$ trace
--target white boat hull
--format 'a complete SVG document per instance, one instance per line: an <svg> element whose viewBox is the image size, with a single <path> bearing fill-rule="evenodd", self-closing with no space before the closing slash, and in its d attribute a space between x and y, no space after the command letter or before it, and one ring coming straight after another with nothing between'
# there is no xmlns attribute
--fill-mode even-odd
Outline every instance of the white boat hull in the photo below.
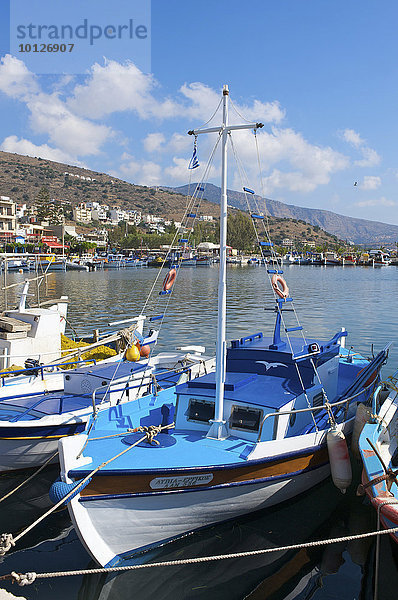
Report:
<svg viewBox="0 0 398 600"><path fill-rule="evenodd" d="M200 490L194 489L179 491L164 491L156 493L99 497L90 497L82 501L78 495L67 505L76 530L83 544L94 559L103 566L114 564L122 557L139 550L160 544L186 533L215 523L233 519L244 514L273 506L292 498L311 488L326 478L330 472L329 464L322 463L316 468L300 473L292 473L280 478L271 477L266 480L240 485L222 486ZM75 457L85 436L78 436L60 445L61 460L66 472L76 464L68 464L68 456ZM63 474L63 480L68 481Z"/></svg>

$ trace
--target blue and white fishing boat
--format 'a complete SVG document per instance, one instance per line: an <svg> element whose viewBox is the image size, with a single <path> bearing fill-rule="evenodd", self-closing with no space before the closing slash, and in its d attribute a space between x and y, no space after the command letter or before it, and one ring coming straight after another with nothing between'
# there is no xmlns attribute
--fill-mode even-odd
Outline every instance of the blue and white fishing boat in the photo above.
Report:
<svg viewBox="0 0 398 600"><path fill-rule="evenodd" d="M217 132L222 145L222 183L220 233L221 246L219 278L216 371L140 400L120 405L115 409L96 412L84 434L60 441L61 482L53 487L53 494L62 496L76 487L74 495L68 506L76 531L92 557L101 565L112 565L133 552L151 547L205 526L278 504L307 490L328 476L331 468L328 452L335 457L333 468L336 483L344 491L350 484L343 433L350 434L358 404L367 401L387 353L384 349L371 362L344 349L345 331L339 331L326 340L305 337L301 325L287 325L286 313L293 301L279 268L267 268L275 300L276 321L273 337L267 337L259 332L232 341L228 349L226 342L226 283L227 141L234 130L253 129L256 134L262 124L228 125L228 89L225 85L223 92L223 121L221 126L189 132L195 135ZM260 249L272 250L272 243L260 241ZM261 222L264 217L253 213L253 222Z"/></svg>
<svg viewBox="0 0 398 600"><path fill-rule="evenodd" d="M359 439L359 449L363 465L362 482L359 491L366 492L373 507L377 510L378 518L386 529L398 527L398 406L398 370L394 375L389 377L385 383L389 393L383 404L379 405L379 399L383 391L382 385L377 388L374 395L372 407L364 417L365 424ZM398 543L398 532L394 531L390 536Z"/></svg>
<svg viewBox="0 0 398 600"><path fill-rule="evenodd" d="M57 365L37 365L28 371L31 383L25 381L23 387L1 388L0 403L0 472L38 466L47 461L57 450L58 440L62 437L82 432L91 414L98 406L113 407L127 401L135 400L141 396L174 386L178 383L205 373L214 367L214 359L203 355L205 347L182 347L176 352L164 352L139 358L139 353L129 360L129 350L98 363L94 360L80 361L76 358L61 359L61 365L77 363L77 367L69 371L57 370ZM141 342L142 347L149 348L156 343L158 331L152 331L144 338L137 329L131 334ZM55 372L59 388L53 391L39 389L52 380L48 373L52 368ZM117 334L104 339L116 338Z"/></svg>

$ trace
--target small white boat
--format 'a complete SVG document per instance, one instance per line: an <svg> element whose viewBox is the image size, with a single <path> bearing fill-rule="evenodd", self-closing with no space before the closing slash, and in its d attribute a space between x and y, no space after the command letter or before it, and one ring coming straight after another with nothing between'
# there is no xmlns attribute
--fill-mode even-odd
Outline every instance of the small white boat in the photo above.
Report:
<svg viewBox="0 0 398 600"><path fill-rule="evenodd" d="M73 270L89 272L89 266L83 262L79 260L67 260L66 263L66 270Z"/></svg>
<svg viewBox="0 0 398 600"><path fill-rule="evenodd" d="M104 268L109 269L117 269L124 268L126 265L126 260L124 256L119 254L108 254L106 257L104 264Z"/></svg>

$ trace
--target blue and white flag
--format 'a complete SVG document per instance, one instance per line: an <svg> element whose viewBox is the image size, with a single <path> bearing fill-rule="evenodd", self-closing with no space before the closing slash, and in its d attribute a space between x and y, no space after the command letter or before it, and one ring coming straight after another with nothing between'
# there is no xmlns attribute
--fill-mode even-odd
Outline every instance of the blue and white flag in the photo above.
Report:
<svg viewBox="0 0 398 600"><path fill-rule="evenodd" d="M192 157L189 163L188 169L195 169L200 166L197 156L196 146L195 144Z"/></svg>

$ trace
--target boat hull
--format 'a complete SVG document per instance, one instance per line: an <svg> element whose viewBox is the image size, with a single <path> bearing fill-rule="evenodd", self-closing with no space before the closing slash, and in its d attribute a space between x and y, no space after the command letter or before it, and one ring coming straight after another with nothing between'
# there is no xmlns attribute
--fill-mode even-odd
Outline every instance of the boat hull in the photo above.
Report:
<svg viewBox="0 0 398 600"><path fill-rule="evenodd" d="M264 476L255 480L226 483L204 488L172 489L139 493L127 493L130 486L126 478L124 485L117 477L112 483L113 493L92 495L93 483L89 484L68 506L73 523L82 542L93 558L102 565L110 566L134 552L161 544L189 532L248 513L268 508L295 497L324 480L331 473L325 450L323 446L308 457L308 451L303 451L306 469L286 473L285 463L276 468L272 461L269 467L259 464ZM78 454L70 451L72 443L78 449L80 436L68 440L69 455ZM68 460L61 443L62 463L67 467ZM94 481L101 487L102 476L97 476ZM116 492L121 483L124 490L122 494ZM131 490L135 484L131 478ZM279 468L281 475L275 475ZM314 461L316 466L310 466Z"/></svg>

